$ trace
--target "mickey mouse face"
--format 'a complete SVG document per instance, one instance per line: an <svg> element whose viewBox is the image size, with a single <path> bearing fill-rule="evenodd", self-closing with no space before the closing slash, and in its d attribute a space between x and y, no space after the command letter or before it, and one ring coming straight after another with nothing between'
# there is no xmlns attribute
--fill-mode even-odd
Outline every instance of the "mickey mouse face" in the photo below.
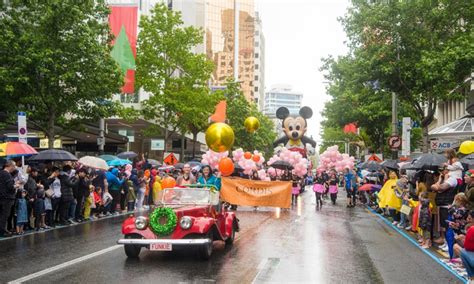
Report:
<svg viewBox="0 0 474 284"><path fill-rule="evenodd" d="M297 140L302 138L306 131L306 122L304 118L300 117L287 117L283 122L283 130L288 138L292 139L293 140Z"/></svg>

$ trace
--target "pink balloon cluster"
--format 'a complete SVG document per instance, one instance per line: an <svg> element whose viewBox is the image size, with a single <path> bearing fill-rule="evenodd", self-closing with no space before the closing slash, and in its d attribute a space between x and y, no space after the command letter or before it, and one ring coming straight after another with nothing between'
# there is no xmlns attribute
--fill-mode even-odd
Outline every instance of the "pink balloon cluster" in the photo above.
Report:
<svg viewBox="0 0 474 284"><path fill-rule="evenodd" d="M209 165L212 169L218 169L218 167L219 163L222 158L228 157L229 153L228 151L220 152L215 152L211 150L208 150L202 157L201 163L205 165Z"/></svg>
<svg viewBox="0 0 474 284"><path fill-rule="evenodd" d="M270 166L277 161L281 160L285 161L289 163L293 166L293 174L299 177L302 177L306 175L308 171L309 163L307 159L303 157L300 153L293 151L291 151L286 148L281 148L281 149L278 154L276 154L271 158L269 159L268 164ZM273 173L273 169L272 172L270 175ZM277 172L276 170L275 173Z"/></svg>
<svg viewBox="0 0 474 284"><path fill-rule="evenodd" d="M342 172L345 168L354 169L354 157L352 157L347 154L343 154L339 153L337 144L330 147L324 152L320 156L320 160L319 165L317 169L322 171L323 170L335 169L338 172Z"/></svg>
<svg viewBox="0 0 474 284"><path fill-rule="evenodd" d="M257 170L262 167L262 166L265 161L264 157L263 156L260 152L256 150L253 152L253 156L249 159L246 159L244 156L245 153L242 148L241 148L234 150L232 153L233 161L237 163L239 166L243 168L243 173L247 175L251 175L254 170ZM257 162L255 162L253 158L258 156L259 157ZM264 176L260 174L259 175L259 176L261 180L263 176L265 178L268 176Z"/></svg>

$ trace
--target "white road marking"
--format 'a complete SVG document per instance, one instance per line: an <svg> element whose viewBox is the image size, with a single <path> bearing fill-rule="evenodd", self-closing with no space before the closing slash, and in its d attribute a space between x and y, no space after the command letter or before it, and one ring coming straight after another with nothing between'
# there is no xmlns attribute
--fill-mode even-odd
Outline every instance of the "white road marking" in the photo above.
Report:
<svg viewBox="0 0 474 284"><path fill-rule="evenodd" d="M119 248L123 247L123 245L115 245L108 248L77 258L63 263L34 273L18 279L8 282L8 284L11 284L22 283L42 276L65 268L67 267L78 263L98 256L107 253L116 249Z"/></svg>
<svg viewBox="0 0 474 284"><path fill-rule="evenodd" d="M266 258L268 259L263 259L259 264L257 270L258 268L258 272L254 278L252 282L252 284L264 283L269 281L271 277L271 276L278 265L281 259L277 258Z"/></svg>

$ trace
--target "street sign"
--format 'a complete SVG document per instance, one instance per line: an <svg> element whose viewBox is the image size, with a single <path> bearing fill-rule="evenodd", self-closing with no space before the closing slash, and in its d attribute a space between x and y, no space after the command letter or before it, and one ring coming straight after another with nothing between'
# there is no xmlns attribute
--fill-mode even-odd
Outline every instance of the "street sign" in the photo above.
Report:
<svg viewBox="0 0 474 284"><path fill-rule="evenodd" d="M97 145L100 145L98 146L103 145L105 144L105 138L99 137L97 139Z"/></svg>
<svg viewBox="0 0 474 284"><path fill-rule="evenodd" d="M180 162L179 161L178 157L175 156L178 154L170 153L166 155L163 162L168 165L175 165Z"/></svg>
<svg viewBox="0 0 474 284"><path fill-rule="evenodd" d="M451 141L440 140L436 140L434 141L430 141L430 146L432 150L444 150L453 148L457 146L455 142Z"/></svg>
<svg viewBox="0 0 474 284"><path fill-rule="evenodd" d="M400 148L402 141L402 139L397 135L393 135L388 138L388 143L389 147L393 150L396 150Z"/></svg>
<svg viewBox="0 0 474 284"><path fill-rule="evenodd" d="M150 149L153 150L157 150L161 151L165 150L165 144L164 139L152 139L150 145Z"/></svg>
<svg viewBox="0 0 474 284"><path fill-rule="evenodd" d="M26 113L24 112L19 112L17 113L18 119L18 140L20 143L24 143L27 144L27 132L26 117Z"/></svg>
<svg viewBox="0 0 474 284"><path fill-rule="evenodd" d="M411 147L410 142L411 136L412 122L410 117L403 117L402 124L402 155L405 156L409 156L410 154L410 149Z"/></svg>

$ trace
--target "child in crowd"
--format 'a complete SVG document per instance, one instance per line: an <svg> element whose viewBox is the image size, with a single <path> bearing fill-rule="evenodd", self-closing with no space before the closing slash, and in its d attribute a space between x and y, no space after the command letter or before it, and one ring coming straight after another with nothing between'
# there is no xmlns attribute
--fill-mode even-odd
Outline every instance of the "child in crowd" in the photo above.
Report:
<svg viewBox="0 0 474 284"><path fill-rule="evenodd" d="M45 223L45 192L44 187L40 184L37 189L34 200L34 208L35 226L35 230L37 231L41 229L44 229L49 228Z"/></svg>
<svg viewBox="0 0 474 284"><path fill-rule="evenodd" d="M103 211L102 194L102 188L97 186L93 194L93 202L94 206L92 212L94 216L95 217L99 217L99 214Z"/></svg>
<svg viewBox="0 0 474 284"><path fill-rule="evenodd" d="M431 221L430 200L427 192L422 192L419 197L419 201L421 206L420 208L418 224L419 229L421 230L420 235L421 246L426 249L431 247L431 242L430 235L432 223Z"/></svg>
<svg viewBox="0 0 474 284"><path fill-rule="evenodd" d="M27 207L27 203L26 199L27 191L25 190L20 190L17 196L16 205L16 232L19 236L20 235L24 234L24 229L23 231L24 226L28 221Z"/></svg>
<svg viewBox="0 0 474 284"><path fill-rule="evenodd" d="M92 185L90 185L89 188L89 195L87 195L85 199L84 212L84 219L90 219L91 215L91 211L93 204L95 205L93 201L94 201L93 195L94 197L95 187Z"/></svg>
<svg viewBox="0 0 474 284"><path fill-rule="evenodd" d="M109 193L108 188L105 188L105 190L102 199L102 205L103 209L99 216L103 217L104 215L104 214L108 216L111 215L110 211L113 198L111 194Z"/></svg>
<svg viewBox="0 0 474 284"><path fill-rule="evenodd" d="M129 185L129 189L127 193L127 208L128 212L133 212L134 210L135 204L137 197L135 191L135 189L131 180L129 180L128 183Z"/></svg>
<svg viewBox="0 0 474 284"><path fill-rule="evenodd" d="M410 228L409 213L406 211L411 211L411 207L409 210L404 210L410 207L410 195L408 187L408 180L406 176L401 176L399 180L397 181L396 186L395 193L397 197L401 199L402 203L402 208L400 214L401 214L401 218L400 222L397 226L398 228L405 229L409 230Z"/></svg>
<svg viewBox="0 0 474 284"><path fill-rule="evenodd" d="M467 208L469 203L467 198L464 193L458 193L455 197L452 205L448 209L448 215L450 216L450 220L448 224L455 234L455 235L459 235L463 234L463 230L465 227L468 221L469 212ZM446 252L447 252L449 248L447 242L446 242L438 248Z"/></svg>

